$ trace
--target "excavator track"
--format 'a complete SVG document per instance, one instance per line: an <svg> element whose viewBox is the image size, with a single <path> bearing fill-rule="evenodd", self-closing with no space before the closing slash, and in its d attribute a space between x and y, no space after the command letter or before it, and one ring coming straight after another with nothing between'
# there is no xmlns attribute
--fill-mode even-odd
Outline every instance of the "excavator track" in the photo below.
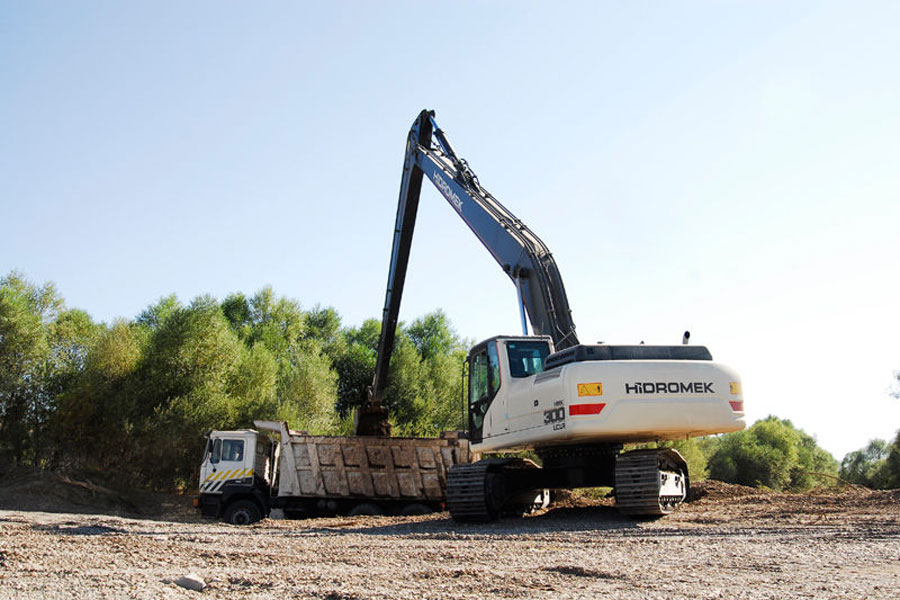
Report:
<svg viewBox="0 0 900 600"><path fill-rule="evenodd" d="M679 453L672 449L644 449L623 453L617 457L615 471L615 483L616 505L619 511L628 516L663 516L670 513L686 499L689 487L688 472L686 463Z"/></svg>
<svg viewBox="0 0 900 600"><path fill-rule="evenodd" d="M546 506L549 492L533 478L542 472L533 461L516 457L485 459L475 463L454 465L448 473L447 486L447 506L453 520L461 522L491 522L501 516L521 515L541 506Z"/></svg>
<svg viewBox="0 0 900 600"><path fill-rule="evenodd" d="M492 475L489 471L494 462L486 459L475 463L454 465L449 472L447 482L447 506L452 518L456 521L463 522L487 522L497 518L497 509L493 501L494 496L491 489Z"/></svg>

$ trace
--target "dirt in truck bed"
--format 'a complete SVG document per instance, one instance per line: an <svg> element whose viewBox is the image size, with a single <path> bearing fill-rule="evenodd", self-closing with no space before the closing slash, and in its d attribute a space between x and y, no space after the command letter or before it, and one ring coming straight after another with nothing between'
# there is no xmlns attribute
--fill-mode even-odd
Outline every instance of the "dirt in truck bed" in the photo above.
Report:
<svg viewBox="0 0 900 600"><path fill-rule="evenodd" d="M900 592L900 491L874 492L858 488L798 495L781 494L709 481L694 485L691 502L660 520L636 521L620 516L608 500L565 495L557 506L525 518L480 525L454 523L446 512L414 517L347 517L285 521L268 519L246 528L205 521L186 509L186 498L157 495L130 498L89 483L43 475L44 479L14 478L0 483L0 598L311 598L324 600L526 598L896 598ZM180 577L194 573L205 586L200 592L178 584Z"/></svg>

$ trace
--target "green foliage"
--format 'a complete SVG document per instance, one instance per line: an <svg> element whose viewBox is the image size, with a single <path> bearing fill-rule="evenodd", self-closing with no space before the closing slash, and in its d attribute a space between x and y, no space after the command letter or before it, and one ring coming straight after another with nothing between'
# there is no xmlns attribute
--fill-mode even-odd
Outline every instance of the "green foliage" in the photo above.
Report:
<svg viewBox="0 0 900 600"><path fill-rule="evenodd" d="M884 487L890 489L900 488L900 431L899 429L891 446L883 468L884 473L883 475Z"/></svg>
<svg viewBox="0 0 900 600"><path fill-rule="evenodd" d="M67 309L52 284L34 285L14 271L0 280L0 458L14 464L71 467L116 473L121 482L158 488L195 486L197 455L204 430L250 428L255 420L287 420L293 428L317 434L351 434L352 409L363 402L373 378L381 322L370 318L357 327L342 327L339 314L331 307L304 311L296 301L277 297L269 286L249 297L235 292L221 302L204 295L184 306L173 294L157 300L132 321L120 320L110 325L94 323L85 311ZM464 386L461 375L467 349L442 311L435 311L398 328L385 395L396 435L425 436L460 427ZM815 473L836 474L838 464L807 434L771 416L740 433L667 443L686 457L693 480L709 476L727 481L799 491L823 483ZM876 487L900 487L900 431L893 444L874 439L865 449L848 455L840 467L844 479Z"/></svg>
<svg viewBox="0 0 900 600"><path fill-rule="evenodd" d="M297 302L284 298L277 298L271 287L265 287L254 295L249 302L250 316L248 341L250 345L262 343L270 350L279 362L286 359L291 348L303 338L305 315Z"/></svg>
<svg viewBox="0 0 900 600"><path fill-rule="evenodd" d="M95 468L102 469L112 464L116 458L131 459L135 442L130 436L135 430L137 411L137 383L135 376L149 338L147 329L118 320L112 327L101 329L88 350L82 367L58 396L58 410L54 419L54 434L61 461L65 464L73 463L83 466L88 463Z"/></svg>
<svg viewBox="0 0 900 600"><path fill-rule="evenodd" d="M334 433L338 425L338 416L334 406L337 393L337 375L331 367L331 362L318 340L310 340L293 349L291 355L288 368L279 386L279 394L280 401L276 415L279 420L286 420L296 429L304 430L314 434L325 434Z"/></svg>
<svg viewBox="0 0 900 600"><path fill-rule="evenodd" d="M877 489L890 489L900 487L900 430L893 443L889 443L884 440L878 439L871 440L865 448L848 453L844 458L841 464L840 473L841 478L851 483Z"/></svg>
<svg viewBox="0 0 900 600"><path fill-rule="evenodd" d="M183 308L176 296L174 294L160 298L157 303L149 306L136 318L136 323L147 327L152 330L158 329L169 317Z"/></svg>
<svg viewBox="0 0 900 600"><path fill-rule="evenodd" d="M271 418L277 413L279 404L278 381L278 365L276 359L266 347L259 343L249 348L242 348L236 368L231 372L228 384L232 418L237 427L251 427L254 420Z"/></svg>
<svg viewBox="0 0 900 600"><path fill-rule="evenodd" d="M317 305L306 316L306 325L305 338L319 341L323 351L333 362L347 351L347 342L346 337L341 329L341 318L335 309L330 307L324 308Z"/></svg>
<svg viewBox="0 0 900 600"><path fill-rule="evenodd" d="M54 404L51 389L53 354L48 336L48 326L59 316L64 304L51 283L38 287L27 281L20 273L13 272L0 280L0 459L13 464L39 465L44 459L44 436Z"/></svg>
<svg viewBox="0 0 900 600"><path fill-rule="evenodd" d="M680 453L687 463L691 481L699 481L707 479L709 475L707 465L708 459L701 444L701 440L697 438L690 438L692 439L678 440L663 444L668 447L672 447Z"/></svg>
<svg viewBox="0 0 900 600"><path fill-rule="evenodd" d="M437 310L416 320L407 328L406 333L423 360L427 360L437 356L449 354L458 347L459 341L446 316L441 310Z"/></svg>
<svg viewBox="0 0 900 600"><path fill-rule="evenodd" d="M372 383L374 376L376 357L375 350L357 341L352 341L354 336L346 335L348 343L344 352L335 358L333 365L338 376L337 393L337 411L342 418L351 414L354 408L359 406L365 401L368 388Z"/></svg>
<svg viewBox="0 0 900 600"><path fill-rule="evenodd" d="M423 417L426 411L427 384L425 378L423 365L415 345L405 336L401 335L396 339L395 346L391 359L391 368L388 378L388 383L384 394L386 402L390 408L392 424L396 435L405 436L421 435L424 426Z"/></svg>
<svg viewBox="0 0 900 600"><path fill-rule="evenodd" d="M771 416L745 430L721 437L715 452L710 458L708 465L710 477L727 482L751 486L763 486L776 490L802 491L818 485L828 485L830 480L816 476L823 474L833 476L837 474L837 463L831 455L819 448L814 439L803 431L795 428L790 421Z"/></svg>
<svg viewBox="0 0 900 600"><path fill-rule="evenodd" d="M401 326L397 335L388 382L384 395L391 412L394 429L398 435L411 436L432 436L444 430L460 428L463 384L461 376L465 353L460 340L441 311L436 311L416 320L407 328Z"/></svg>

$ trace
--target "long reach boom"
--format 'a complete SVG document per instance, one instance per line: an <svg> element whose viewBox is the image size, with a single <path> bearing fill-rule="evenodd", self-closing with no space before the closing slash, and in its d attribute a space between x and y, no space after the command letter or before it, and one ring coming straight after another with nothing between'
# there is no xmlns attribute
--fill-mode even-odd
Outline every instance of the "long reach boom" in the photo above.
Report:
<svg viewBox="0 0 900 600"><path fill-rule="evenodd" d="M561 275L547 246L522 222L481 186L476 175L464 160L458 157L435 120L434 111L422 110L412 126L408 136L395 225L392 250L374 378L365 403L357 415L356 435L390 436L390 429L383 397L395 335L423 178L429 179L487 249L515 285L519 299L524 330L526 313L535 335L550 335L557 351L579 344Z"/></svg>

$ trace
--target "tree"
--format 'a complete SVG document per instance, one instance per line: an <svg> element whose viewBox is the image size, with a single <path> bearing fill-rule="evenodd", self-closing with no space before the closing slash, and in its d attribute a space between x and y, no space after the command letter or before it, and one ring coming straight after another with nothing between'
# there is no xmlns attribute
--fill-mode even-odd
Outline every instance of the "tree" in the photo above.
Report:
<svg viewBox="0 0 900 600"><path fill-rule="evenodd" d="M257 344L249 348L242 348L238 362L230 376L227 388L233 404L231 409L235 426L241 428L249 428L253 426L253 421L260 419L266 420L275 418L278 408L278 363L270 351L263 344Z"/></svg>
<svg viewBox="0 0 900 600"><path fill-rule="evenodd" d="M62 401L67 391L72 388L86 368L89 354L105 331L104 325L95 324L86 312L76 309L61 311L56 319L46 327L49 350L46 368L44 401L36 408L38 421L45 425L38 430L44 430L44 434L35 440L35 445L46 459L56 464L58 456L58 445L55 440L60 439L60 432L56 429Z"/></svg>
<svg viewBox="0 0 900 600"><path fill-rule="evenodd" d="M316 305L311 311L306 314L306 323L305 339L313 339L321 343L322 349L333 362L346 351L347 343L346 337L341 329L341 318L335 309L331 307L323 307Z"/></svg>
<svg viewBox="0 0 900 600"><path fill-rule="evenodd" d="M59 395L58 409L53 419L53 432L58 464L100 471L130 465L138 451L138 444L135 435L143 425L144 417L138 409L142 390L138 373L151 335L146 327L120 320L109 327L100 328L86 354L83 367L68 380ZM129 480L129 468L120 470L125 481Z"/></svg>
<svg viewBox="0 0 900 600"><path fill-rule="evenodd" d="M267 286L255 294L249 302L250 314L250 332L248 340L249 345L263 343L273 354L279 362L287 359L290 348L302 340L305 327L305 315L296 301L276 297L271 287Z"/></svg>
<svg viewBox="0 0 900 600"><path fill-rule="evenodd" d="M40 444L47 423L49 410L53 400L47 385L51 360L51 350L47 335L47 325L59 316L64 303L51 282L38 287L26 280L22 274L14 271L0 280L0 452L5 460L15 464L38 464L42 458Z"/></svg>
<svg viewBox="0 0 900 600"><path fill-rule="evenodd" d="M349 417L353 410L365 402L369 387L373 382L376 359L376 351L381 329L381 323L374 319L366 319L359 328L348 328L343 331L345 346L343 350L332 362L338 376L337 401L338 414L343 418Z"/></svg>
<svg viewBox="0 0 900 600"><path fill-rule="evenodd" d="M427 388L423 366L416 348L410 339L401 332L396 338L394 350L392 354L387 384L384 391L384 399L390 411L390 417L395 433L402 436L421 436L428 428L426 417L427 396L425 392Z"/></svg>
<svg viewBox="0 0 900 600"><path fill-rule="evenodd" d="M895 438L889 449L888 454L884 462L882 479L885 488L893 489L900 488L900 430L898 430Z"/></svg>
<svg viewBox="0 0 900 600"><path fill-rule="evenodd" d="M335 434L338 423L336 408L337 385L337 373L332 369L331 362L318 340L310 340L291 350L290 362L279 385L278 398L277 419L288 421L294 428L304 430L314 434Z"/></svg>
<svg viewBox="0 0 900 600"><path fill-rule="evenodd" d="M873 439L862 449L848 453L841 462L840 477L848 482L872 488L884 488L887 482L883 480L886 473L883 466L890 452L890 446L885 440Z"/></svg>
<svg viewBox="0 0 900 600"><path fill-rule="evenodd" d="M226 297L221 304L221 309L231 328L244 342L250 338L252 324L250 303L242 293L234 293Z"/></svg>
<svg viewBox="0 0 900 600"><path fill-rule="evenodd" d="M344 351L335 359L333 366L338 377L337 386L337 412L343 418L348 417L356 407L360 406L365 402L369 387L373 382L376 358L375 351L364 344L355 341L349 343Z"/></svg>
<svg viewBox="0 0 900 600"><path fill-rule="evenodd" d="M383 398L389 409L394 430L398 435L419 436L430 436L442 430L457 428L461 425L462 369L465 358L465 348L442 311L435 311L417 319L408 327L402 324L398 326ZM333 362L338 375L338 408L341 416L347 416L365 400L374 375L375 353L380 336L381 322L369 318L358 328L344 329L344 349Z"/></svg>
<svg viewBox="0 0 900 600"><path fill-rule="evenodd" d="M429 400L425 407L425 419L429 422L430 428L423 431L424 435L433 435L441 431L466 428L466 418L464 412L465 401L463 395L466 383L463 378L463 366L466 360L466 350L456 349L451 352L438 354L424 361L424 371L428 384L426 393Z"/></svg>
<svg viewBox="0 0 900 600"><path fill-rule="evenodd" d="M754 486L763 486L778 490L802 491L822 482L814 474L837 475L837 463L830 455L819 447L813 438L801 430L796 429L790 421L770 416L746 430L729 434L720 438L716 451L710 458L708 465L710 477L730 483Z"/></svg>
<svg viewBox="0 0 900 600"><path fill-rule="evenodd" d="M452 328L448 319L443 311L437 310L417 319L407 328L407 335L418 351L420 356L425 360L441 355L448 355L453 351L459 348L460 342L458 337Z"/></svg>

